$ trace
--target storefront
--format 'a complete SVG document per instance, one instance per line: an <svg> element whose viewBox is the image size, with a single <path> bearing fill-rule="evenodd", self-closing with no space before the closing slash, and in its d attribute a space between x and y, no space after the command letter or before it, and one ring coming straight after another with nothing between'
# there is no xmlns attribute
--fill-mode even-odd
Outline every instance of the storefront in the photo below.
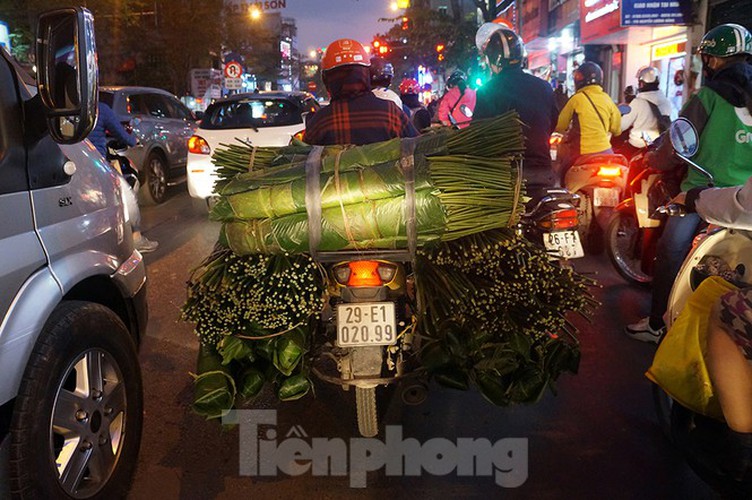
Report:
<svg viewBox="0 0 752 500"><path fill-rule="evenodd" d="M548 0L548 15L547 46L552 66L552 73L560 82L564 82L569 96L574 92L573 71L581 64L585 56L580 41L579 0Z"/></svg>

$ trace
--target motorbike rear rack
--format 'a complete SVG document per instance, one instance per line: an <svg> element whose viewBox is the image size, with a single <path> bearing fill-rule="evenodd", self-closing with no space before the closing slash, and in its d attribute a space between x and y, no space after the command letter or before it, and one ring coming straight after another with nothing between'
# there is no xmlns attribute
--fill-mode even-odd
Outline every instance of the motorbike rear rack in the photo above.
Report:
<svg viewBox="0 0 752 500"><path fill-rule="evenodd" d="M402 250L356 250L325 252L316 252L313 256L314 260L325 263L330 263L348 260L383 260L406 263L413 262L414 259L408 249Z"/></svg>

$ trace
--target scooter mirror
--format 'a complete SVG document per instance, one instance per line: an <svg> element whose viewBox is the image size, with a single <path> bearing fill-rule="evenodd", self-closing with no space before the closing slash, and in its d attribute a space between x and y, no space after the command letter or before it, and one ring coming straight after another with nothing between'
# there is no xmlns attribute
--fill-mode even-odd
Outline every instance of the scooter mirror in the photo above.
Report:
<svg viewBox="0 0 752 500"><path fill-rule="evenodd" d="M676 152L685 157L692 157L697 153L699 146L699 139L698 134L693 124L688 120L684 118L679 118L671 124L669 131L671 142Z"/></svg>

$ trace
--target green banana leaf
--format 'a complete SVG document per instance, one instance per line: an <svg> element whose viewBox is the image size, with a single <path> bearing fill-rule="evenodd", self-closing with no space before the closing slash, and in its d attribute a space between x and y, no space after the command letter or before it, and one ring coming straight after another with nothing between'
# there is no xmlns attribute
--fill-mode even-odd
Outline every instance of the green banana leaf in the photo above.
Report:
<svg viewBox="0 0 752 500"><path fill-rule="evenodd" d="M311 390L311 382L304 374L298 374L287 378L282 381L278 388L277 393L278 398L282 401L291 401L299 399L305 396Z"/></svg>
<svg viewBox="0 0 752 500"><path fill-rule="evenodd" d="M202 344L199 350L197 364L197 374L194 380L194 401L192 407L196 413L208 419L220 418L233 407L236 391L235 383L228 367L222 364L222 358L213 347Z"/></svg>

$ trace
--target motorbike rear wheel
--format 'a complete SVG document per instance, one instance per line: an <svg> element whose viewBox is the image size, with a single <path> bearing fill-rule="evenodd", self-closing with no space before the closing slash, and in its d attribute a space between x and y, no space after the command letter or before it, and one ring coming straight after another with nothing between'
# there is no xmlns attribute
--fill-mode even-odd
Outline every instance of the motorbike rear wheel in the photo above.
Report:
<svg viewBox="0 0 752 500"><path fill-rule="evenodd" d="M356 387L356 399L357 419L359 432L364 437L375 437L378 433L378 419L376 401L376 387L366 388Z"/></svg>
<svg viewBox="0 0 752 500"><path fill-rule="evenodd" d="M611 262L621 276L629 283L646 286L652 282L653 276L644 272L641 267L642 263L640 252L640 247L643 235L636 218L632 212L616 211L612 217L608 225L605 236L606 247Z"/></svg>

